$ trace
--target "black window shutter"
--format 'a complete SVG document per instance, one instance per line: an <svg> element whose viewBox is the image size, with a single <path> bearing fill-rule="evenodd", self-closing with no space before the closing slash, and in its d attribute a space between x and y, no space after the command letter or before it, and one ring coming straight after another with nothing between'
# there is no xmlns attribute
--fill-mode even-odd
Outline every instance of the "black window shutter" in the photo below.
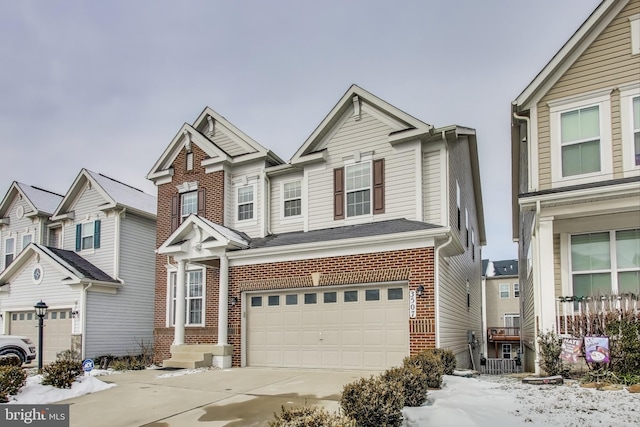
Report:
<svg viewBox="0 0 640 427"><path fill-rule="evenodd" d="M97 219L94 223L94 248L100 248L100 244L101 226L101 221Z"/></svg>
<svg viewBox="0 0 640 427"><path fill-rule="evenodd" d="M180 211L179 206L180 197L179 194L176 194L172 196L171 208L171 232L173 232L178 227L179 223L179 215Z"/></svg>
<svg viewBox="0 0 640 427"><path fill-rule="evenodd" d="M344 168L338 168L334 170L334 220L345 219L344 208Z"/></svg>
<svg viewBox="0 0 640 427"><path fill-rule="evenodd" d="M81 250L82 236L82 226L81 224L77 224L76 227L76 252L80 251Z"/></svg>
<svg viewBox="0 0 640 427"><path fill-rule="evenodd" d="M198 190L197 199L197 214L200 216L204 217L205 215L206 197L206 193L204 188Z"/></svg>

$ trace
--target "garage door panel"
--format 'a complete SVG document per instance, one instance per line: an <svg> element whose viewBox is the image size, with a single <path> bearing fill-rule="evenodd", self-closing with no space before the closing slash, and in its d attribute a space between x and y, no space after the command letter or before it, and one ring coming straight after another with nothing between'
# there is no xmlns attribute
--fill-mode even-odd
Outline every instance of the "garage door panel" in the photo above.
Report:
<svg viewBox="0 0 640 427"><path fill-rule="evenodd" d="M256 307L247 307L247 361L250 366L276 366L291 367L365 369L382 369L399 364L408 353L409 347L407 289L403 287L402 300L387 300L389 287L397 288L402 286L395 284L391 286L357 286L315 291L308 290L254 293L250 296L262 296L262 301L279 300L279 305ZM265 312L268 317L261 317Z"/></svg>
<svg viewBox="0 0 640 427"><path fill-rule="evenodd" d="M72 319L69 310L50 309L44 319L43 342L44 351L43 354L43 363L49 363L55 361L57 354L71 348ZM38 343L38 319L33 311L26 312L17 312L9 314L9 333L13 335L20 335L30 337L37 347Z"/></svg>

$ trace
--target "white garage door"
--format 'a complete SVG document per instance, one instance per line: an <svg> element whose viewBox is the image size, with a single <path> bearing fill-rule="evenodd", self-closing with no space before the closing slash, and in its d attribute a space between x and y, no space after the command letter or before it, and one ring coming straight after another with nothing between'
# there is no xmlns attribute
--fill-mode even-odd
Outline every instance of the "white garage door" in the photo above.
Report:
<svg viewBox="0 0 640 427"><path fill-rule="evenodd" d="M49 310L44 318L43 343L44 350L43 357L43 363L49 363L56 360L56 354L60 352L71 348L71 340L72 322L69 310ZM22 335L31 338L37 347L36 351L39 352L38 343L38 319L33 310L26 312L17 312L11 313L10 332L13 335Z"/></svg>
<svg viewBox="0 0 640 427"><path fill-rule="evenodd" d="M394 284L322 289L307 289L253 293L247 294L247 365L253 366L358 369L384 369L401 364L402 360L409 352L408 318L409 314L407 285Z"/></svg>

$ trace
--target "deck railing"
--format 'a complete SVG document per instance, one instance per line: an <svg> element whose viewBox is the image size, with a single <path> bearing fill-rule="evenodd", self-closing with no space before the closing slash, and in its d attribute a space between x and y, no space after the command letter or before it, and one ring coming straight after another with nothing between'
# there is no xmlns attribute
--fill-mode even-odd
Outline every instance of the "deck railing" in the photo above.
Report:
<svg viewBox="0 0 640 427"><path fill-rule="evenodd" d="M522 371L522 367L517 359L508 359L492 358L488 358L482 361L481 370L483 374L495 375L513 373L519 373Z"/></svg>
<svg viewBox="0 0 640 427"><path fill-rule="evenodd" d="M579 337L593 335L605 335L606 324L611 321L615 321L628 316L639 318L640 314L637 295L632 294L625 294L621 295L607 295L591 297L559 297L556 301L556 329L559 334Z"/></svg>
<svg viewBox="0 0 640 427"><path fill-rule="evenodd" d="M493 326L487 328L487 336L490 342L491 341L512 340L520 337L520 327L497 327Z"/></svg>

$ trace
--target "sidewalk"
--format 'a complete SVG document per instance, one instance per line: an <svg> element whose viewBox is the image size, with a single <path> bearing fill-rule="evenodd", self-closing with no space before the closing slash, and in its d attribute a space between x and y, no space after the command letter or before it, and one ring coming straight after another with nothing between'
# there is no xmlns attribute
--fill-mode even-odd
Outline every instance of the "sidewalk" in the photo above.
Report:
<svg viewBox="0 0 640 427"><path fill-rule="evenodd" d="M118 384L117 386L104 391L56 403L70 404L70 426L75 427L131 427L136 426L159 427L220 426L263 426L273 419L274 413L279 413L282 405L301 406L305 404L319 404L332 411L338 409L340 394L344 385L364 376L369 376L372 372L358 371L342 371L332 372L316 370L303 370L260 368L233 368L233 369L205 371L193 374L163 378L157 377L172 372L160 370L133 371L101 377L101 381Z"/></svg>

